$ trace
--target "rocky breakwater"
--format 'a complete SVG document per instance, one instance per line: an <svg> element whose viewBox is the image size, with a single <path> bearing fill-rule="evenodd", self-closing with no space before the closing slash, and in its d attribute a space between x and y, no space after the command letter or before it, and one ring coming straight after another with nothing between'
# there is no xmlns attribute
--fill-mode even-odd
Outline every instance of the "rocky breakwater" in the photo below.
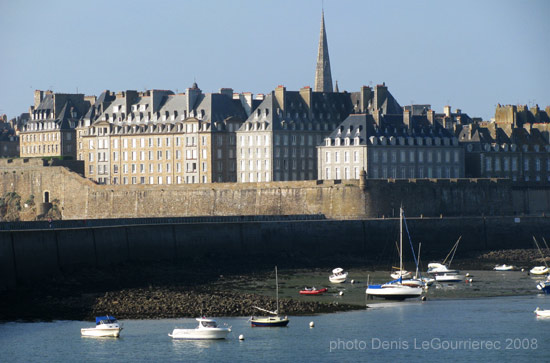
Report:
<svg viewBox="0 0 550 363"><path fill-rule="evenodd" d="M109 313L120 319L178 318L183 317L212 316L250 316L263 314L253 307L255 306L263 307L275 311L276 303L274 298L253 294L228 291L218 291L208 292L200 289L191 291L183 288L152 288L139 288L108 292L96 298L91 310L85 318L90 320L94 316ZM305 315L349 310L362 308L357 306L333 303L307 302L298 301L293 299L279 299L279 313L286 315Z"/></svg>
<svg viewBox="0 0 550 363"><path fill-rule="evenodd" d="M537 249L512 249L508 250L499 250L487 252L479 255L473 260L468 262L472 264L477 261L481 264L477 267L480 269L492 269L495 264L502 264L504 263L515 266L519 268L530 268L536 265L544 265L545 262L550 265L550 253L544 248L541 252Z"/></svg>

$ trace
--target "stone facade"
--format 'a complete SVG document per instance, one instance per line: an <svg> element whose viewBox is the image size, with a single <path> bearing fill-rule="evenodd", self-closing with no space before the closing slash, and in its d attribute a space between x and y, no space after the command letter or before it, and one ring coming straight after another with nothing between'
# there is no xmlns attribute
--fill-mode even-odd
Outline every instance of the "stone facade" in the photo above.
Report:
<svg viewBox="0 0 550 363"><path fill-rule="evenodd" d="M71 159L76 159L77 152L76 147L76 137L75 128L78 122L87 112L95 98L86 97L82 94L70 94L54 93L51 91L43 91L37 90L35 93L35 104L30 109L30 119L23 127L20 133L20 157L59 157Z"/></svg>
<svg viewBox="0 0 550 363"><path fill-rule="evenodd" d="M11 157L19 157L19 137L16 133L15 124L14 120L7 122L7 115L0 115L0 158Z"/></svg>
<svg viewBox="0 0 550 363"><path fill-rule="evenodd" d="M550 144L542 131L536 127L529 127L530 124L525 124L521 127L515 127L505 122L516 122L512 118L507 121L493 122L463 126L458 135L459 141L465 150L466 177L488 177L509 178L513 181L519 181L530 184L535 183L550 183ZM497 115L503 110L497 109Z"/></svg>
<svg viewBox="0 0 550 363"><path fill-rule="evenodd" d="M464 152L456 137L440 126L430 124L424 117L409 117L406 110L406 123L395 122L396 118L381 116L377 122L372 115L364 114L352 114L326 139L324 144L318 147L319 173L319 178L340 180L359 179L360 171L365 169L367 178L371 179L388 178L396 179L417 178L460 178L464 176Z"/></svg>
<svg viewBox="0 0 550 363"><path fill-rule="evenodd" d="M238 153L237 174L237 182L255 182L297 180L312 180L317 179L317 162L316 147L353 109L352 101L350 95L345 93L335 93L313 92L310 87L305 87L298 91L287 91L285 87L279 86L274 91L267 95L237 132L237 149Z"/></svg>
<svg viewBox="0 0 550 363"><path fill-rule="evenodd" d="M110 92L99 97L95 112L88 115L78 127L78 158L86 163L85 169L87 177L101 184L187 184L236 181L236 137L235 133L247 116L245 105L251 110L253 101L250 97L234 97L232 89L222 89L220 93L204 94L195 84L183 94L175 94L170 91L151 90L146 92L126 91L113 96Z"/></svg>

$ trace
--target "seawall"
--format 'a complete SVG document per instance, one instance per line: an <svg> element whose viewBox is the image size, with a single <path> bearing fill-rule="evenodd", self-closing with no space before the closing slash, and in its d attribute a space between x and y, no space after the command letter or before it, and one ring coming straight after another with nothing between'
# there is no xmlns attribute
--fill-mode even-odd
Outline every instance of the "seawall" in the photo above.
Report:
<svg viewBox="0 0 550 363"><path fill-rule="evenodd" d="M268 265L279 259L306 258L328 258L339 266L339 257L350 256L372 262L391 263L395 258L395 242L398 238L398 219L393 219L338 220L265 221L202 223L171 223L163 224L0 231L0 290L11 289L21 285L33 284L57 276L69 276L73 272L90 268L107 269L111 266L124 263L136 264L158 261L183 264L199 262L203 259L215 259L223 266L224 261L241 261L245 264ZM421 241L423 254L435 258L443 258L460 235L462 238L458 255L469 252L513 248L533 248L532 235L539 236L550 231L550 217L481 217L407 218L408 228L415 244Z"/></svg>

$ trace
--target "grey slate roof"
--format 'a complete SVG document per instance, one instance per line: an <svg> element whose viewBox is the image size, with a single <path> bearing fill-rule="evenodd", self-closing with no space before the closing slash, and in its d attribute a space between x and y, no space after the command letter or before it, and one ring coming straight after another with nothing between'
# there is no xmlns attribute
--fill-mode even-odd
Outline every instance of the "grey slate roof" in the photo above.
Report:
<svg viewBox="0 0 550 363"><path fill-rule="evenodd" d="M355 145L367 145L372 144L371 136L379 140L382 137L389 139L390 137L406 139L410 137L423 139L439 137L440 138L447 138L457 141L450 131L436 125L432 127L424 116L414 116L418 119L412 121L410 129L403 124L401 119L401 123L397 122L397 116L392 115L382 116L379 127L371 114L351 114L329 135L333 145L336 138L343 139L347 137L350 138L350 144ZM357 137L359 137L359 144L354 143ZM320 144L325 146L325 143Z"/></svg>

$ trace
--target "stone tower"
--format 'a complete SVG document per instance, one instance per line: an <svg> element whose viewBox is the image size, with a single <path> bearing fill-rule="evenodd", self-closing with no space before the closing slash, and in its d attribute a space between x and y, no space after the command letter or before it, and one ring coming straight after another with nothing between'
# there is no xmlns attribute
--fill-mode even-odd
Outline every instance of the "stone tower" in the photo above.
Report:
<svg viewBox="0 0 550 363"><path fill-rule="evenodd" d="M319 45L316 70L314 90L316 92L333 92L332 80L331 73L327 39L326 35L324 19L324 10L322 16Z"/></svg>

